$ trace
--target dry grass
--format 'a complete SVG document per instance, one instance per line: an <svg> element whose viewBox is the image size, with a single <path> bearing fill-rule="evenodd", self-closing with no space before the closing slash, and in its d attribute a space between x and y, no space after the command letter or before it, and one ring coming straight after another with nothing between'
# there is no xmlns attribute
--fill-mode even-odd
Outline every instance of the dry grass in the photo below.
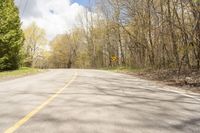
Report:
<svg viewBox="0 0 200 133"><path fill-rule="evenodd" d="M9 71L0 72L0 79L5 79L19 77L28 75L38 73L42 71L43 70L33 68L23 67L17 70Z"/></svg>

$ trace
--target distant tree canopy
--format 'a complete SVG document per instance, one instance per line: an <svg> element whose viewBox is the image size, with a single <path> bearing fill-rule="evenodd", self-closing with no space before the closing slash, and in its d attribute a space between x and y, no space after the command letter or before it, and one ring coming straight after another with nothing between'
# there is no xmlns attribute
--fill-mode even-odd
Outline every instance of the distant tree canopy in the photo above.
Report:
<svg viewBox="0 0 200 133"><path fill-rule="evenodd" d="M187 70L200 69L200 0L96 0L95 7L91 6L80 19L82 33L79 39L80 44L77 52L73 60L76 67L102 68L103 67L116 67L121 66L137 68L169 69L181 71ZM67 47L61 50L66 52L61 56L57 56L53 59L57 61L63 59L62 57L68 56ZM69 45L71 41L69 41L64 44ZM55 47L51 48L56 51ZM60 43L59 47L64 43ZM62 54L58 51L58 55ZM60 64L56 62L57 65Z"/></svg>
<svg viewBox="0 0 200 133"><path fill-rule="evenodd" d="M7 70L11 70L18 69L20 65L21 56L20 55L20 51L23 44L24 38L23 32L21 29L21 24L19 16L19 12L16 6L15 5L13 0L0 0L0 71Z"/></svg>
<svg viewBox="0 0 200 133"><path fill-rule="evenodd" d="M24 28L24 33L25 39L23 49L24 60L23 61L23 65L29 67L36 67L39 59L44 55L41 55L43 48L47 42L45 30L36 25L37 24L33 22L33 23L29 25L25 30Z"/></svg>
<svg viewBox="0 0 200 133"><path fill-rule="evenodd" d="M49 63L50 67L55 68L66 68L77 67L77 66L77 62L80 61L79 56L77 58L77 55L82 55L81 54L79 50L78 52L78 48L81 46L82 42L82 31L79 29L74 29L72 33L70 34L65 34L56 36L50 43L51 51L50 55L51 55L49 59ZM80 64L84 64L83 62ZM78 66L78 67L82 67L80 66ZM83 50L82 48L81 50Z"/></svg>

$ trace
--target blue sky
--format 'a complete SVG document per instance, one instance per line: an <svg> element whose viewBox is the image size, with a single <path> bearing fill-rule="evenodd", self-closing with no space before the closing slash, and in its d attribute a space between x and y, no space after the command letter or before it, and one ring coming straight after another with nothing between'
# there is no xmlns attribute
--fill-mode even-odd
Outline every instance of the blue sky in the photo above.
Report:
<svg viewBox="0 0 200 133"><path fill-rule="evenodd" d="M89 0L72 0L72 3L76 3L74 2L81 4L79 5L88 6L89 4Z"/></svg>

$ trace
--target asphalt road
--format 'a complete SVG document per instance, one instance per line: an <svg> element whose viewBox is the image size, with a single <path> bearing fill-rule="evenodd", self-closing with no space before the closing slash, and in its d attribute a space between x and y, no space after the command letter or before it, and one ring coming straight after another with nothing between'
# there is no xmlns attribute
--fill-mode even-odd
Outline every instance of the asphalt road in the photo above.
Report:
<svg viewBox="0 0 200 133"><path fill-rule="evenodd" d="M22 133L200 133L200 104L199 95L187 95L182 92L172 92L172 87L163 86L151 81L142 80L132 76L103 71L91 70L51 70L47 72L21 78L0 82L0 132L4 132L9 133L13 132Z"/></svg>

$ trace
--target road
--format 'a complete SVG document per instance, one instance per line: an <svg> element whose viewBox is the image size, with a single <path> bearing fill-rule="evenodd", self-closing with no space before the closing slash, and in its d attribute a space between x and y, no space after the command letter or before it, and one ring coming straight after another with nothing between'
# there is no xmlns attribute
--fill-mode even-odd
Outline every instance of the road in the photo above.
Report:
<svg viewBox="0 0 200 133"><path fill-rule="evenodd" d="M139 78L127 75L97 70L61 70L53 70L35 75L0 82L0 132L11 133L11 132L22 133L200 133L200 101L198 95L184 95L186 94L171 91L170 87L161 85L154 82L140 79Z"/></svg>

